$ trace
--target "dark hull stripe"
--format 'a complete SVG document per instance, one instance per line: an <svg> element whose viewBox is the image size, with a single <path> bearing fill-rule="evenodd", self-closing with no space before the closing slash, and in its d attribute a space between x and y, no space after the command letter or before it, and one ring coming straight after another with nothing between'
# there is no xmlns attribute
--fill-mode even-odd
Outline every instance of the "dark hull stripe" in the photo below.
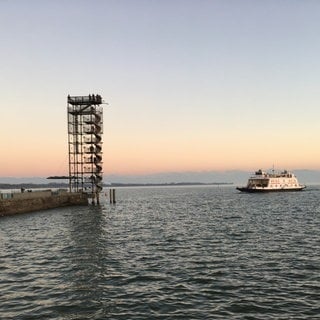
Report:
<svg viewBox="0 0 320 320"><path fill-rule="evenodd" d="M236 189L242 192L253 193L259 193L276 192L285 192L298 191L302 191L305 187L294 188L288 189L282 188L284 189L253 189L245 187L237 187Z"/></svg>

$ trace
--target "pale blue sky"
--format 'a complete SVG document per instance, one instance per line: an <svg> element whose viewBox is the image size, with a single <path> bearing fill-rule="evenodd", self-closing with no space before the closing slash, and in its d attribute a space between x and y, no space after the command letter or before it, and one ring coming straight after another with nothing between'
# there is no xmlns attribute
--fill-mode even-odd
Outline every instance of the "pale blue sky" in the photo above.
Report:
<svg viewBox="0 0 320 320"><path fill-rule="evenodd" d="M0 0L1 71L0 75L1 107L1 141L5 148L13 151L2 156L0 175L37 175L54 174L66 165L66 96L99 93L111 104L105 109L104 124L105 173L143 173L147 172L248 169L275 165L292 168L320 168L320 151L317 147L320 131L319 120L320 82L320 1L304 0L233 1L213 0L113 0L54 0Z"/></svg>

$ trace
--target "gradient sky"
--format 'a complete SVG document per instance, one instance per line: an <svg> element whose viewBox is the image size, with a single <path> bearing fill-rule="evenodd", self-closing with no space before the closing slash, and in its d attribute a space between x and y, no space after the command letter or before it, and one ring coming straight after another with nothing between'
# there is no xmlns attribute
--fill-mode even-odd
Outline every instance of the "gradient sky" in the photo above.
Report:
<svg viewBox="0 0 320 320"><path fill-rule="evenodd" d="M101 94L109 104L104 110L104 173L109 174L141 174L161 172L200 171L241 169L253 171L258 168L272 167L292 169L320 169L320 150L319 146L320 128L320 1L314 0L229 0L37 0L0 0L0 39L1 145L0 176L35 176L60 175L67 173L67 95Z"/></svg>

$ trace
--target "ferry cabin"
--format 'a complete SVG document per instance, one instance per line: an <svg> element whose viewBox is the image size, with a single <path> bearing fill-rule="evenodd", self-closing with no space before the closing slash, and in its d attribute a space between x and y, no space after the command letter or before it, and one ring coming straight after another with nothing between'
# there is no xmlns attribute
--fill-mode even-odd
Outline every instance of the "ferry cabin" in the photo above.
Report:
<svg viewBox="0 0 320 320"><path fill-rule="evenodd" d="M285 171L280 174L271 174L265 173L259 170L260 171L256 172L256 176L249 179L247 187L250 188L273 188L277 189L282 188L295 188L299 187L299 184L295 176L291 173Z"/></svg>

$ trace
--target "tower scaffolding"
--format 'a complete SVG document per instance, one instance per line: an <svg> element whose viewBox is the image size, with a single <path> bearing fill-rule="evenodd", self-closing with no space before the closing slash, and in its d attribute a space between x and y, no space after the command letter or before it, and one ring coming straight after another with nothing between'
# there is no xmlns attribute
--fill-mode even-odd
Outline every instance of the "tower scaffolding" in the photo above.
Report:
<svg viewBox="0 0 320 320"><path fill-rule="evenodd" d="M99 194L103 188L102 185L103 174L102 169L102 146L103 118L102 97L99 95L77 96L72 96L68 95L68 138L69 160L69 186L70 192L86 192L93 202L95 198L99 204Z"/></svg>

